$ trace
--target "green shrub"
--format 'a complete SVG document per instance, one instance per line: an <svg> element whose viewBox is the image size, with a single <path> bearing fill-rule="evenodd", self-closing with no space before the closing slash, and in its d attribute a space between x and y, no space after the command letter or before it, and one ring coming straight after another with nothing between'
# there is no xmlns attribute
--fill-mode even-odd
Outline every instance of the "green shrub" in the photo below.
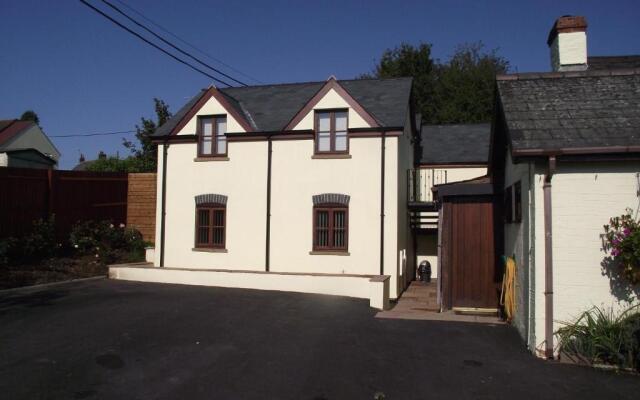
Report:
<svg viewBox="0 0 640 400"><path fill-rule="evenodd" d="M47 220L41 219L34 221L31 232L22 238L19 242L19 251L22 256L22 261L38 261L55 255L59 247L56 241L55 226L55 216L51 215Z"/></svg>
<svg viewBox="0 0 640 400"><path fill-rule="evenodd" d="M15 252L16 244L16 239L12 237L9 237L4 239L0 239L0 267L7 266L12 258L13 252Z"/></svg>
<svg viewBox="0 0 640 400"><path fill-rule="evenodd" d="M70 243L77 253L84 255L91 254L95 254L96 258L103 262L108 263L112 262L119 258L124 253L143 253L145 244L139 231L132 228L126 228L123 224L116 226L110 221L82 221L73 226L70 236Z"/></svg>
<svg viewBox="0 0 640 400"><path fill-rule="evenodd" d="M566 323L556 333L560 342L560 351L566 354L579 356L594 364L605 364L616 365L623 368L634 368L640 370L640 309L637 304L616 315L611 309L607 310L596 307L583 313L574 323Z"/></svg>

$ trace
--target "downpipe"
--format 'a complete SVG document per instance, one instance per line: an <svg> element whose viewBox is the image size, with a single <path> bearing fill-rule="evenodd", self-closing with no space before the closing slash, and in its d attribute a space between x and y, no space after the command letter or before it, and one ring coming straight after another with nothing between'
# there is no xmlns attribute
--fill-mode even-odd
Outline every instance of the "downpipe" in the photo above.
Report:
<svg viewBox="0 0 640 400"><path fill-rule="evenodd" d="M545 255L545 289L544 293L545 299L545 356L549 359L554 359L554 348L553 327L554 313L553 299L553 260L552 247L553 243L552 236L552 185L551 181L556 169L556 156L550 156L548 160L548 169L545 175L543 188L544 206Z"/></svg>

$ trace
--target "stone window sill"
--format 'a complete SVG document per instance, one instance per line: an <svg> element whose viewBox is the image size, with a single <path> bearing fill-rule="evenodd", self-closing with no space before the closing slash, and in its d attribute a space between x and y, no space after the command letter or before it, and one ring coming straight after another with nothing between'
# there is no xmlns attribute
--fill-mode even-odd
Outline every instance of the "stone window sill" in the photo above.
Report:
<svg viewBox="0 0 640 400"><path fill-rule="evenodd" d="M324 255L343 256L350 256L350 253L347 251L310 251L309 254L312 255Z"/></svg>
<svg viewBox="0 0 640 400"><path fill-rule="evenodd" d="M315 154L310 158L315 159L350 159L353 157L349 154Z"/></svg>
<svg viewBox="0 0 640 400"><path fill-rule="evenodd" d="M192 251L201 252L220 253L228 253L228 251L227 249L217 248L192 248Z"/></svg>
<svg viewBox="0 0 640 400"><path fill-rule="evenodd" d="M192 160L195 162L200 162L219 161L229 161L230 159L231 158L224 156L226 157L196 157Z"/></svg>

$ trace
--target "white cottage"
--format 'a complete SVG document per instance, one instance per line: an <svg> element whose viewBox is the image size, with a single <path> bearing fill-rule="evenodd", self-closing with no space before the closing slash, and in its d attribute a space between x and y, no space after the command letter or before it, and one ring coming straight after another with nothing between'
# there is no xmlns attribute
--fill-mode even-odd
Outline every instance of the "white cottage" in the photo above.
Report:
<svg viewBox="0 0 640 400"><path fill-rule="evenodd" d="M411 246L407 208L407 170L413 166L413 142L417 131L411 105L411 78L336 81L332 76L325 82L268 85L219 89L214 87L201 91L156 132L154 139L158 144L158 181L156 239L154 269L114 269L119 278L334 294L370 298L372 306L383 308L387 299L398 297L414 275L414 251Z"/></svg>
<svg viewBox="0 0 640 400"><path fill-rule="evenodd" d="M493 135L490 171L498 194L504 193L504 254L516 256L517 268L516 292L517 310L514 323L530 350L552 358L555 350L554 333L563 321L569 321L593 306L620 308L635 300L614 284L603 261L606 255L602 249L601 234L610 217L623 214L627 208L638 210L640 199L640 57L587 57L586 22L583 17L562 17L556 21L549 36L553 72L503 75L497 77L497 104Z"/></svg>

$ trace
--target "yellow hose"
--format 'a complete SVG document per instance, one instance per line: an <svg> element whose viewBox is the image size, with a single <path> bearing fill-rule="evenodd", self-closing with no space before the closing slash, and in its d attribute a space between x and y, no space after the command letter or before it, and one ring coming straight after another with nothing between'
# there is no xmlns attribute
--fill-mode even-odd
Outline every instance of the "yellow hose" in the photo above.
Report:
<svg viewBox="0 0 640 400"><path fill-rule="evenodd" d="M506 265L503 279L501 296L500 301L500 305L502 306L508 322L512 320L516 308L515 297L515 287L516 265L514 258L510 257L506 257Z"/></svg>

